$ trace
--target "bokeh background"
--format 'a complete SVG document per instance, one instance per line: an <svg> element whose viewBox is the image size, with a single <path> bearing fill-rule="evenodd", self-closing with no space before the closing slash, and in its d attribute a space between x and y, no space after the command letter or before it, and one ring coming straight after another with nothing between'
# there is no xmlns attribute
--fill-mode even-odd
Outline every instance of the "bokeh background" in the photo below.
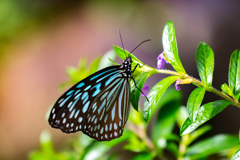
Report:
<svg viewBox="0 0 240 160"><path fill-rule="evenodd" d="M0 159L7 160L26 159L30 151L39 148L39 136L42 130L47 129L53 134L54 143L58 149L62 147L64 139L70 136L51 128L46 121L46 113L51 106L64 90L58 90L59 83L69 80L65 72L66 66L77 66L80 58L87 57L90 63L95 57L102 55L112 48L113 44L121 46L120 40L117 29L121 29L124 45L127 50L131 50L142 41L149 38L153 41L144 44L133 53L141 60L152 67L156 67L156 58L162 50L162 31L167 21L171 20L175 25L180 58L188 74L198 78L195 57L196 48L201 41L208 43L212 48L215 54L215 67L213 85L219 90L222 83L226 83L228 78L228 66L231 53L236 49L240 49L240 1L214 0L191 1L171 0L86 0L77 1L71 0L67 1L63 0L20 0L0 0L0 7L0 131ZM239 118L240 109L230 106L207 123L213 125L213 130L209 132L207 137L218 133L228 133L237 134L240 124ZM184 96L183 105L186 104L188 96L195 87L191 85L181 86ZM145 82L151 87L166 75L154 75ZM220 98L208 92L205 97L204 104Z"/></svg>

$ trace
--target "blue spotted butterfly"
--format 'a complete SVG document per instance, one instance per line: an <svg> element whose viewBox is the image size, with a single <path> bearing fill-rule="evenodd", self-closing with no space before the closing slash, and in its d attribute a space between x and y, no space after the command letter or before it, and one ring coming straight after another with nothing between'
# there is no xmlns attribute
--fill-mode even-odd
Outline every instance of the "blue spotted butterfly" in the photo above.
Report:
<svg viewBox="0 0 240 160"><path fill-rule="evenodd" d="M129 54L125 59L121 65L107 67L93 74L79 82L67 91L57 100L52 109L48 121L52 128L58 128L62 131L66 133L71 133L81 131L90 137L95 139L98 141L108 141L121 136L129 115L130 107L130 80L132 79L136 85L135 81L132 76L133 73L139 64L136 65L132 72L131 67L132 60ZM139 44L134 50L141 44L150 40L146 40Z"/></svg>

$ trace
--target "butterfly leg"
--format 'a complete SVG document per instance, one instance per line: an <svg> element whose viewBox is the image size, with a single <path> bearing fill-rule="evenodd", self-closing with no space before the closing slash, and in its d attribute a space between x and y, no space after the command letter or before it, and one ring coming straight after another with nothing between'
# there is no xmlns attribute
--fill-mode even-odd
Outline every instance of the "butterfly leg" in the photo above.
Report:
<svg viewBox="0 0 240 160"><path fill-rule="evenodd" d="M135 86L146 98L149 103L149 100L146 95L141 91L143 90L140 90L136 84L136 83L133 77L130 78L133 80ZM135 68L136 68L136 67L135 66Z"/></svg>
<svg viewBox="0 0 240 160"><path fill-rule="evenodd" d="M138 65L141 69L141 67L139 63L138 63L133 70L132 72L133 74L136 69Z"/></svg>

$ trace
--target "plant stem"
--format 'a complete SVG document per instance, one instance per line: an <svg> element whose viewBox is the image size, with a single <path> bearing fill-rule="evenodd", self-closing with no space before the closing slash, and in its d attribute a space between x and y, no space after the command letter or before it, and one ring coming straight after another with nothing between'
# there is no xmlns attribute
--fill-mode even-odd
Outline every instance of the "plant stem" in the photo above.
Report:
<svg viewBox="0 0 240 160"><path fill-rule="evenodd" d="M199 86L199 85L205 88L206 88L207 91L212 92L218 95L224 99L226 99L228 101L232 102L233 105L238 107L239 108L240 108L240 104L236 99L232 98L229 96L225 94L213 87L209 87L204 84L200 81L186 74L182 74L174 71L168 70L158 69L154 69L159 73L174 75L179 76L181 78L191 79L193 84L197 86Z"/></svg>
<svg viewBox="0 0 240 160"><path fill-rule="evenodd" d="M130 122L129 121L126 125L126 127L130 130L135 134L146 143L147 147L151 150L155 150L153 149L155 148L153 143L152 142L146 134L146 133L143 127L139 127L134 125Z"/></svg>
<svg viewBox="0 0 240 160"><path fill-rule="evenodd" d="M189 135L184 135L184 137L183 135L179 145L179 153L178 160L183 160L184 156L186 152L187 146L188 148L188 143L187 143L189 139Z"/></svg>

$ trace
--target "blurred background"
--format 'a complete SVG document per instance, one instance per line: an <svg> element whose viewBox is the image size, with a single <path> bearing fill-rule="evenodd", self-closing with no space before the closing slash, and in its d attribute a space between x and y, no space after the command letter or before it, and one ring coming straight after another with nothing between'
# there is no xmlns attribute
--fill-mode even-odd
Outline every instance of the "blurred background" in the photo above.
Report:
<svg viewBox="0 0 240 160"><path fill-rule="evenodd" d="M226 0L181 1L177 0L104 0L100 1L94 0L69 1L59 0L23 0L19 1L13 0L0 0L0 7L0 131L0 160L26 159L30 151L39 148L39 136L42 130L47 129L52 133L56 147L60 148L64 139L70 136L51 128L46 121L46 113L51 106L64 91L58 89L59 84L68 80L65 70L67 66L77 66L80 58L87 57L89 62L98 56L102 55L112 48L113 44L121 46L120 40L117 29L121 29L125 49L130 51L142 41L149 38L153 40L142 45L133 53L144 63L156 68L156 58L162 51L162 32L165 24L170 20L174 22L178 44L179 55L188 74L198 78L195 56L196 48L201 41L208 43L215 53L215 67L213 85L219 90L222 83L227 83L229 60L232 52L236 49L240 49L240 1L234 0L230 2ZM207 136L219 133L237 133L240 123L239 118L240 110L231 106L208 122L213 125L213 130L209 132ZM180 87L184 94L183 105L186 105L188 96L195 87L191 85L185 85ZM154 75L145 82L151 87L166 76L162 75ZM204 103L221 98L207 92Z"/></svg>

